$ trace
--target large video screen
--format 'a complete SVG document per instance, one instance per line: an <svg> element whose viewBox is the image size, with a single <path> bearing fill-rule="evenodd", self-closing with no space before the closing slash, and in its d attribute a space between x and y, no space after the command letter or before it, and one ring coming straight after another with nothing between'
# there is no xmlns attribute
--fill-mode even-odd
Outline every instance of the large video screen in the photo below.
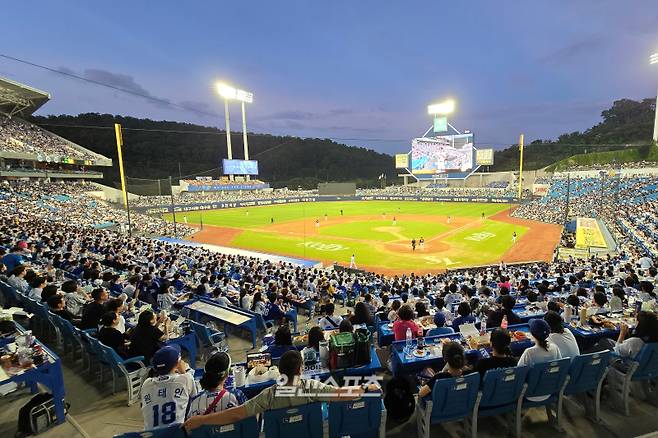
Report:
<svg viewBox="0 0 658 438"><path fill-rule="evenodd" d="M474 168L474 161L473 134L461 134L459 135L451 135L428 138L417 138L412 141L412 173L417 174L438 174L454 172L465 172Z"/></svg>
<svg viewBox="0 0 658 438"><path fill-rule="evenodd" d="M226 175L258 175L258 161L254 160L233 160L223 159L223 173Z"/></svg>

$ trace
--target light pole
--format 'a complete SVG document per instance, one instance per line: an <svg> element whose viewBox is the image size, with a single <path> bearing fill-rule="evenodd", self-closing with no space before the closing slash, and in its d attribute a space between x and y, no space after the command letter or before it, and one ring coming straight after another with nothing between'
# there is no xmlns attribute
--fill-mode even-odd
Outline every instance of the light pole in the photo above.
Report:
<svg viewBox="0 0 658 438"><path fill-rule="evenodd" d="M656 113L655 118L653 122L653 141L657 143L658 143L658 94L656 94ZM649 57L649 64L653 65L654 64L658 65L658 52L655 53Z"/></svg>
<svg viewBox="0 0 658 438"><path fill-rule="evenodd" d="M245 103L253 103L253 93L238 89L224 83L219 83L216 85L218 94L224 99L227 141L227 146L228 152L227 157L229 160L233 159L232 154L232 150L230 134L230 130L229 109L228 104L229 100L237 100L241 102L243 136L244 156L244 160L249 160L246 120L246 112ZM233 175L230 175L230 179L233 179ZM246 179L249 179L248 174Z"/></svg>
<svg viewBox="0 0 658 438"><path fill-rule="evenodd" d="M230 161L232 158L232 150L230 128L230 122L228 100L235 97L235 89L223 83L219 83L217 86L217 91L220 96L224 98L225 119L225 123L227 143L227 157ZM233 181L233 175L229 175L229 179Z"/></svg>
<svg viewBox="0 0 658 438"><path fill-rule="evenodd" d="M236 93L236 99L241 102L243 137L244 160L249 160L249 155L247 134L246 119L246 108L245 103L253 103L253 93L247 92L243 90L238 89ZM250 181L250 175L246 175L246 179Z"/></svg>

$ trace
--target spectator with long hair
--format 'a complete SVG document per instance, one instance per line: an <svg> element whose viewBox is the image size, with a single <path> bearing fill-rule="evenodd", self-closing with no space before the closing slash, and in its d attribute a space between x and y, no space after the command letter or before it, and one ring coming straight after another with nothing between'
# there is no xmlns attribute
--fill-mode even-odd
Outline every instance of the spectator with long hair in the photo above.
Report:
<svg viewBox="0 0 658 438"><path fill-rule="evenodd" d="M370 311L364 302L357 302L354 308L354 315L350 316L350 321L352 325L359 324L364 324L368 326L373 326L374 324L373 317Z"/></svg>
<svg viewBox="0 0 658 438"><path fill-rule="evenodd" d="M129 350L131 356L144 356L147 362L149 362L154 353L161 347L163 342L167 339L170 325L170 318L161 316L157 318L154 312L147 310L139 314L137 326L132 329L130 336L131 341ZM164 330L161 330L158 326L163 325Z"/></svg>
<svg viewBox="0 0 658 438"><path fill-rule="evenodd" d="M262 315L264 312L266 308L266 304L262 296L262 292L255 292L253 298L250 310L254 312Z"/></svg>
<svg viewBox="0 0 658 438"><path fill-rule="evenodd" d="M280 357L287 351L293 349L292 340L292 336L288 325L281 325L275 333L274 338L274 344L267 348L267 352L269 352L273 358Z"/></svg>
<svg viewBox="0 0 658 438"><path fill-rule="evenodd" d="M451 341L443 346L442 356L445 363L444 370L433 375L427 384L423 385L418 392L418 397L422 398L431 394L434 384L439 380L457 377L460 377L468 371L464 349L458 342Z"/></svg>
<svg viewBox="0 0 658 438"><path fill-rule="evenodd" d="M98 340L105 345L114 349L122 358L129 358L128 348L124 334L116 328L119 324L119 316L113 311L107 311L101 318L101 327L98 333Z"/></svg>

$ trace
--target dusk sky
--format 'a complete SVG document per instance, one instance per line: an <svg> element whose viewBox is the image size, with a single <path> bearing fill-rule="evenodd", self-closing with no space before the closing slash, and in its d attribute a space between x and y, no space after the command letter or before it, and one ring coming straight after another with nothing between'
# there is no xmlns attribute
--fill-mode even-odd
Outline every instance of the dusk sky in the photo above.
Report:
<svg viewBox="0 0 658 438"><path fill-rule="evenodd" d="M600 112L620 97L639 99L655 95L658 84L658 69L648 65L648 55L658 51L658 8L655 0L620 0L454 1L223 1L188 2L160 0L147 2L41 1L13 2L3 8L1 53L172 102L172 106L107 89L0 57L0 75L52 93L52 99L38 114L110 113L188 122L224 128L223 104L212 87L219 78L254 93L254 103L247 107L248 130L255 132L329 138L390 153L409 151L411 138L419 136L431 125L425 106L448 97L458 100L456 112L450 120L456 128L473 130L477 146L503 147L516 142L521 131L529 141L537 138L554 139L561 133L588 128L600 120ZM232 128L240 129L240 106L232 105Z"/></svg>

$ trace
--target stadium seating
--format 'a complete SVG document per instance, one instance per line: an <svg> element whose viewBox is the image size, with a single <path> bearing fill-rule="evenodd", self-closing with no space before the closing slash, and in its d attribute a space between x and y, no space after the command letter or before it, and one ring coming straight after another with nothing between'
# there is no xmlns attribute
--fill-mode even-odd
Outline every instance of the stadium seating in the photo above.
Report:
<svg viewBox="0 0 658 438"><path fill-rule="evenodd" d="M328 403L328 414L329 438L342 438L348 436L352 438L384 438L386 433L386 411L383 405L383 400L379 397L365 397L354 401L336 402Z"/></svg>
<svg viewBox="0 0 658 438"><path fill-rule="evenodd" d="M519 408L519 400L523 399L526 388L526 379L529 369L528 367L515 367L511 368L489 370L485 373L472 416L472 420L471 431L474 438L477 436L478 418L483 417L493 416L515 411Z"/></svg>
<svg viewBox="0 0 658 438"><path fill-rule="evenodd" d="M540 364L537 364L530 368L527 377L527 387L523 398L519 398L516 413L516 437L522 437L522 410L525 408L545 406L549 421L559 428L561 419L562 411L563 392L569 378L569 368L572 361L568 358L558 360ZM547 396L544 400L538 401L531 400L528 398L541 398Z"/></svg>
<svg viewBox="0 0 658 438"><path fill-rule="evenodd" d="M620 406L626 416L630 416L630 397L631 393L643 399L651 400L655 405L658 401L658 392L655 387L655 381L658 377L658 343L645 344L642 349L634 359L620 359L619 366L610 366L608 375L611 388L611 393L617 406Z"/></svg>
<svg viewBox="0 0 658 438"><path fill-rule="evenodd" d="M265 438L275 438L298 437L319 438L323 437L322 403L313 403L295 407L266 411L264 414L264 424L263 429Z"/></svg>
<svg viewBox="0 0 658 438"><path fill-rule="evenodd" d="M188 438L249 438L259 436L259 424L256 417L250 417L248 418L236 423L222 426L204 426L187 434Z"/></svg>
<svg viewBox="0 0 658 438"><path fill-rule="evenodd" d="M135 403L139 400L139 395L142 384L148 373L148 369L144 363L144 356L138 356L127 359L123 359L111 348L103 344L99 341L94 341L97 342L106 364L108 364L112 375L113 394L117 392L117 378L124 377L128 394L128 404L129 406Z"/></svg>
<svg viewBox="0 0 658 438"><path fill-rule="evenodd" d="M45 155L64 158L72 158L82 160L89 160L97 158L96 156L73 147L65 141L32 124L18 118L10 118L0 115L0 151L4 151L41 156Z"/></svg>
<svg viewBox="0 0 658 438"><path fill-rule="evenodd" d="M9 198L19 196L27 211L18 215L12 209L12 201L0 200L0 219L7 252L19 240L26 239L35 246L25 256L34 270L49 276L58 287L68 278L76 279L81 292L66 293L84 296L97 287L109 288L118 274L121 288L126 285L124 279L136 277L138 292L157 293L177 273L181 275L182 293L195 292L214 304L210 293L199 290L201 276L207 276L209 291L220 290L221 296L236 304L242 281L267 289L298 288L317 299L318 291L330 284L358 300L367 290L376 300L382 292L399 298L404 293L412 304L423 290L432 301L442 295L451 283L470 290L455 294L455 303L478 296L480 303L474 303L473 314L479 317L495 307L503 277L510 277L512 294L524 302L529 300L518 293L521 279L527 279L533 290L539 290L544 280L552 291L542 291L539 298L546 303L564 300L581 286L586 291L580 302L590 302L594 286L603 286L607 294L620 282L627 297L640 298L639 282L657 280L648 267L638 268L645 254L655 254L658 220L655 201L645 201L657 187L652 178L629 178L623 185L630 193L623 198L617 220L629 240L620 242L625 256L583 261L522 264L512 266L456 270L446 274L390 279L365 273L348 273L320 269L314 270L208 251L203 248L172 244L141 237L130 238L112 231L95 229L98 218L113 207L89 204L84 185L51 184L33 187L29 184L15 183L0 186L0 194ZM656 393L648 382L658 378L658 344L647 344L635 360L622 360L623 366L608 367L609 353L588 354L531 367L489 371L481 380L477 374L437 382L429 398L418 401L418 429L422 436L428 436L431 424L465 419L472 434L477 435L478 418L512 412L517 414L517 433L521 433L519 418L523 409L545 405L550 420L560 422L563 401L572 398L584 401L587 413L600 421L602 382L608 377L613 396L628 416L630 397L655 401ZM0 281L4 305L20 305L33 315L31 326L40 336L60 343L65 353L70 352L75 364L79 350L90 373L99 367L101 384L105 383L105 366L112 372L114 392L122 379L127 384L129 405L137 401L141 382L147 369L139 358L121 359L116 352L100 343L91 333L78 330L73 324L49 312L47 306L20 294L6 282ZM329 436L378 436L385 426L385 413L378 398L349 402L327 403ZM314 406L304 406L290 410L265 412L265 433L274 436L292 435L313 436L324 425ZM190 321L194 338L206 352L226 348L224 334L211 331L205 321ZM574 198L582 201L582 210L596 201L598 179L582 181L574 185ZM242 426L201 429L206 436L251 436L254 419L249 419ZM491 296L478 295L474 286L483 280L490 285ZM558 180L552 198L559 206L566 186ZM255 319L258 333L264 326L262 315L248 310L239 311ZM451 327L430 329L426 336L452 333ZM558 276L567 280L565 288L556 289ZM548 394L548 399L537 403L527 399ZM295 420L301 416L308 421L282 423L282 419ZM124 261L105 260L107 254ZM617 339L616 332L602 337ZM70 212L71 224L63 221ZM633 282L627 285L622 281L627 277ZM138 303L135 317L143 303ZM84 265L82 270L70 269ZM387 316L389 308L380 313Z"/></svg>
<svg viewBox="0 0 658 438"><path fill-rule="evenodd" d="M472 418L479 391L480 376L477 372L462 377L438 380L434 385L431 395L417 401L416 409L417 413L417 429L419 438L430 438L430 425L446 422L465 420L465 429L470 428L470 423L465 419Z"/></svg>
<svg viewBox="0 0 658 438"><path fill-rule="evenodd" d="M450 327L440 327L436 328L430 329L426 335L427 337L434 336L450 334L454 334L454 330Z"/></svg>
<svg viewBox="0 0 658 438"><path fill-rule="evenodd" d="M202 357L208 357L212 352L221 351L228 351L228 347L225 340L225 335L220 332L213 332L206 326L190 319L188 320L191 329L196 335L199 347L203 350Z"/></svg>
<svg viewBox="0 0 658 438"><path fill-rule="evenodd" d="M129 432L122 434L114 435L114 438L188 438L189 436L179 424L176 424L169 427L138 432ZM198 436L195 433L194 436Z"/></svg>
<svg viewBox="0 0 658 438"><path fill-rule="evenodd" d="M598 353L584 354L573 358L569 371L569 381L564 391L565 401L570 399L567 397L581 395L586 409L586 412L598 422L600 421L600 414L601 392L603 382L608 370L608 364L610 356L610 352L596 352Z"/></svg>

